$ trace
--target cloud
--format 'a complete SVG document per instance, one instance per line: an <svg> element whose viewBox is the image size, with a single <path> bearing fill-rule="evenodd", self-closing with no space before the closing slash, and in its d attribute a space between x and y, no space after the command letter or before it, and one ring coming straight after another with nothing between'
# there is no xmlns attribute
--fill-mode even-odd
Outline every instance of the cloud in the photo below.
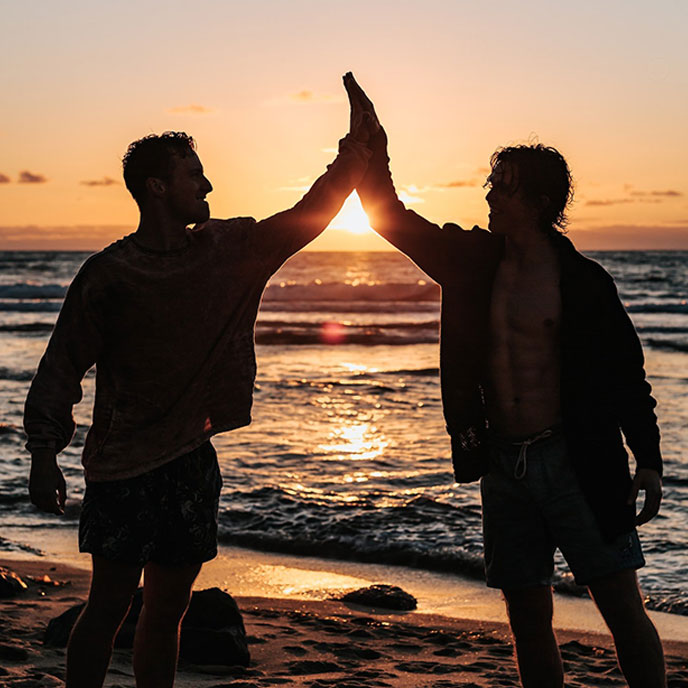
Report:
<svg viewBox="0 0 688 688"><path fill-rule="evenodd" d="M608 206L632 203L638 202L643 203L659 204L673 198L680 198L684 196L684 193L674 189L656 190L634 190L633 184L623 184L623 190L629 195L623 198L601 199L593 199L585 201L584 205L591 206Z"/></svg>
<svg viewBox="0 0 688 688"><path fill-rule="evenodd" d="M294 191L303 192L308 191L314 182L314 178L309 176L305 176L295 179L291 180L291 184L287 186L279 187L278 190L281 191Z"/></svg>
<svg viewBox="0 0 688 688"><path fill-rule="evenodd" d="M594 199L586 201L584 205L591 206L609 206L621 204L626 204L635 202L634 199L624 198L620 199Z"/></svg>
<svg viewBox="0 0 688 688"><path fill-rule="evenodd" d="M213 109L199 104L188 104L190 105L171 107L173 108L168 108L167 112L173 114L196 114L198 115L214 113Z"/></svg>
<svg viewBox="0 0 688 688"><path fill-rule="evenodd" d="M455 188L474 187L478 185L477 181L473 180L456 180L448 182L436 184L436 187L442 189L451 188Z"/></svg>
<svg viewBox="0 0 688 688"><path fill-rule="evenodd" d="M688 250L688 225L679 226L655 225L608 225L606 226L595 226L584 229L571 229L568 234L578 249L587 250Z"/></svg>
<svg viewBox="0 0 688 688"><path fill-rule="evenodd" d="M682 197L684 194L681 192L674 190L655 190L651 191L631 191L629 195L636 197Z"/></svg>
<svg viewBox="0 0 688 688"><path fill-rule="evenodd" d="M407 185L404 187L406 191L412 194L422 194L430 192L443 192L449 189L463 188L476 187L480 183L475 180L453 180L448 182L442 182L425 186L418 186L414 184Z"/></svg>
<svg viewBox="0 0 688 688"><path fill-rule="evenodd" d="M289 94L288 101L302 104L319 103L337 103L343 101L343 96L324 93L316 93L310 90L305 89L295 93Z"/></svg>
<svg viewBox="0 0 688 688"><path fill-rule="evenodd" d="M10 178L6 175L2 173L0 173L0 184L6 184L11 182Z"/></svg>
<svg viewBox="0 0 688 688"><path fill-rule="evenodd" d="M46 183L48 180L44 175L40 174L34 174L27 170L24 170L19 173L19 183L31 184L35 184Z"/></svg>
<svg viewBox="0 0 688 688"><path fill-rule="evenodd" d="M0 249L5 250L99 250L116 239L132 231L130 226L110 225L49 226L25 225L23 226L0 226Z"/></svg>
<svg viewBox="0 0 688 688"><path fill-rule="evenodd" d="M118 185L119 182L109 177L105 176L101 179L89 180L83 180L79 182L82 185L90 187L109 186L114 185Z"/></svg>
<svg viewBox="0 0 688 688"><path fill-rule="evenodd" d="M310 185L303 185L301 186L289 186L279 187L277 191L286 191L293 192L291 191L301 192L305 192L310 189Z"/></svg>
<svg viewBox="0 0 688 688"><path fill-rule="evenodd" d="M401 190L398 195L400 200L405 204L414 204L423 203L426 201L422 198L417 196L412 195L412 193L421 191L414 186L410 186L405 190Z"/></svg>

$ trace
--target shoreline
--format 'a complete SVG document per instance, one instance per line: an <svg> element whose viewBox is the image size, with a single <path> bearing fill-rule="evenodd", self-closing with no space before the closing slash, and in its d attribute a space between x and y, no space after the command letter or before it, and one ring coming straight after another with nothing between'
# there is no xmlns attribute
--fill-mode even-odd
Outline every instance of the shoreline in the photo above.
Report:
<svg viewBox="0 0 688 688"><path fill-rule="evenodd" d="M507 624L499 621L457 617L421 612L392 613L337 601L236 594L235 598L244 616L253 661L247 669L232 667L201 667L180 663L176 686L183 688L217 688L231 685L265 687L278 683L300 688L397 686L407 688L465 686L484 688L496 685L519 686ZM90 575L88 569L41 557L0 556L0 563L23 576L49 575L53 580L70 581L63 587L33 585L21 596L0 601L0 665L0 686L31 688L62 685L64 674L64 650L43 647L41 640L47 621L86 597ZM590 631L559 629L557 633L567 671L568 685L584 688L598 687L601 677L606 685L624 685L615 663L610 636ZM664 641L672 686L688 685L688 642ZM106 682L106 688L134 688L130 650L115 650ZM227 560L220 556L215 567L209 566L194 587L200 589L220 583L218 573L228 573Z"/></svg>
<svg viewBox="0 0 688 688"><path fill-rule="evenodd" d="M500 591L486 587L484 582L460 575L387 564L377 564L262 551L219 544L217 557L204 565L194 589L218 587L236 597L257 597L306 601L324 601L348 591L377 583L397 585L418 599L418 609L412 614L432 614L450 618L506 623L507 617ZM35 542L35 546L44 553L44 557L28 552L0 552L0 560L52 561L90 571L90 556L78 552L77 537L74 529L55 529ZM561 593L554 591L554 629L608 634L608 630L591 599ZM688 641L688 616L647 610L663 641Z"/></svg>

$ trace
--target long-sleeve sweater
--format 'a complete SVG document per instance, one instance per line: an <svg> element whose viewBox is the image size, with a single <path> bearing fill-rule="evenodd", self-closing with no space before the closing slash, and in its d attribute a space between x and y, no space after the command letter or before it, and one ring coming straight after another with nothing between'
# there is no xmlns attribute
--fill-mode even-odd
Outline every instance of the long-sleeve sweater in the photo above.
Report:
<svg viewBox="0 0 688 688"><path fill-rule="evenodd" d="M96 365L96 388L92 424L87 435L82 458L87 481L102 481L126 478L145 473L197 447L214 434L249 424L255 375L254 327L263 289L284 261L322 232L363 175L371 150L347 137L340 142L339 155L299 203L292 208L256 223L252 217L209 221L188 232L188 243L183 249L157 252L138 245L135 234L124 237L87 260L71 283L45 353L34 378L26 401L24 421L29 451L47 447L58 453L68 445L75 431L72 409L82 398L81 380L89 368Z"/></svg>
<svg viewBox="0 0 688 688"><path fill-rule="evenodd" d="M659 433L650 386L646 379L641 345L633 326L620 301L612 278L600 265L580 254L565 236L552 237L561 268L562 327L561 332L561 399L564 430L571 459L583 490L607 539L634 528L635 508L626 503L632 483L621 431L639 466L662 472ZM414 262L442 287L440 366L444 414L451 440L454 469L457 482L469 482L488 472L485 436L489 425L482 393L487 381L488 322L492 285L505 246L502 238L476 227L469 231L450 223L440 227L408 209L398 200L391 177L384 133L373 144L374 151L365 176L357 190L373 228Z"/></svg>

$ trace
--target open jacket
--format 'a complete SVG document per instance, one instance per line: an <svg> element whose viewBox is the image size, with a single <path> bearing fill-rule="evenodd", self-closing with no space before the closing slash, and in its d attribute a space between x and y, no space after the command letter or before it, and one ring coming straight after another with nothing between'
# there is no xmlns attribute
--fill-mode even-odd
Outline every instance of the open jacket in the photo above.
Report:
<svg viewBox="0 0 688 688"><path fill-rule="evenodd" d="M560 261L562 313L561 342L561 401L564 431L571 460L582 489L607 540L634 528L635 508L626 503L632 484L622 433L639 467L662 471L658 426L654 410L656 404L645 376L643 353L637 334L620 301L612 277L597 263L579 253L565 236L552 237ZM379 141L358 192L374 229L403 252L442 287L440 367L444 415L451 439L453 466L457 483L477 480L488 471L486 434L488 427L483 391L487 379L488 324L492 284L504 248L503 239L477 227L467 231L452 223L440 227L408 209L397 199L390 173L384 142Z"/></svg>

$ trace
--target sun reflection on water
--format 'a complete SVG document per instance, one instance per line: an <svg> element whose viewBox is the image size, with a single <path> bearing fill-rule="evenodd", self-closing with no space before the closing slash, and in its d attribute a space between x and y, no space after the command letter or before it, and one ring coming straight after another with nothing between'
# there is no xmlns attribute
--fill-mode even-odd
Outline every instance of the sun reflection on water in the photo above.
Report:
<svg viewBox="0 0 688 688"><path fill-rule="evenodd" d="M381 455L390 442L373 424L362 422L351 422L353 423L339 425L331 430L328 442L322 444L318 447L324 454L344 454L347 459L360 461L375 459Z"/></svg>

